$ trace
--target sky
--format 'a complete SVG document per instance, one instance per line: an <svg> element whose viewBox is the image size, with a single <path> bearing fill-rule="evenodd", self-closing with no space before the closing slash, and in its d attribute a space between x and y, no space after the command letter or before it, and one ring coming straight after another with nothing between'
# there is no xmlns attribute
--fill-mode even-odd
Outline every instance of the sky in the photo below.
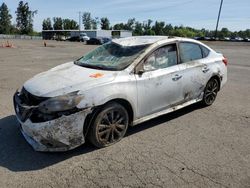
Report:
<svg viewBox="0 0 250 188"><path fill-rule="evenodd" d="M174 25L181 26L179 25L190 26L199 29L204 28L214 30L216 25L216 21L221 0L69 0L65 1L61 0L25 0L29 3L31 10L38 10L38 14L34 17L34 28L37 32L42 30L42 23L43 19L48 18L58 17L74 19L78 22L79 18L79 12L91 12L92 17L108 17L112 25L122 22L126 22L130 18L134 18L138 21L142 22L151 19L155 21L163 21ZM250 0L224 0L219 28L226 27L232 31L236 31L250 29ZM1 5L4 1L10 10L13 17L13 23L15 23L15 13L19 0L0 0Z"/></svg>

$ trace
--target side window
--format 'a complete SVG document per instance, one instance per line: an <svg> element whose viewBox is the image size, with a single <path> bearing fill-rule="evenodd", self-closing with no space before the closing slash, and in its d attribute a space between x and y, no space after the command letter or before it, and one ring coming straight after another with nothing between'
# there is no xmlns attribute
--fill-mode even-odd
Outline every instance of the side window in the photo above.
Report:
<svg viewBox="0 0 250 188"><path fill-rule="evenodd" d="M144 62L143 67L145 71L149 71L166 68L172 66L177 65L177 51L176 44L172 44L160 48L153 52Z"/></svg>
<svg viewBox="0 0 250 188"><path fill-rule="evenodd" d="M201 45L200 46L202 50L203 56L203 58L205 58L209 55L210 51L210 50L205 47Z"/></svg>
<svg viewBox="0 0 250 188"><path fill-rule="evenodd" d="M183 42L182 44L181 42L179 46L180 50L180 55L181 63L183 63L195 60L201 59L203 58L202 51L199 45L197 44L187 42Z"/></svg>

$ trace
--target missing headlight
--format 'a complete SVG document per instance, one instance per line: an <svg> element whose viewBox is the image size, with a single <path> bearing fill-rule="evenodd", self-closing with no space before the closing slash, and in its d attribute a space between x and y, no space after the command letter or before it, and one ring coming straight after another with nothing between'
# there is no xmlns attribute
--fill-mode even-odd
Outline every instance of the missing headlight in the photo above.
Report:
<svg viewBox="0 0 250 188"><path fill-rule="evenodd" d="M39 108L38 106L39 111L40 111L45 114L53 114L55 113L67 111L75 108L81 101L84 97L83 95L77 95L78 91L70 93L69 94L55 97L49 99L39 104Z"/></svg>
<svg viewBox="0 0 250 188"><path fill-rule="evenodd" d="M42 113L41 111L37 109L33 110L32 115L31 113L30 120L34 123L38 123L50 121L61 117L64 116L68 116L78 112L82 110L84 109L82 109L75 108L70 110L49 114Z"/></svg>

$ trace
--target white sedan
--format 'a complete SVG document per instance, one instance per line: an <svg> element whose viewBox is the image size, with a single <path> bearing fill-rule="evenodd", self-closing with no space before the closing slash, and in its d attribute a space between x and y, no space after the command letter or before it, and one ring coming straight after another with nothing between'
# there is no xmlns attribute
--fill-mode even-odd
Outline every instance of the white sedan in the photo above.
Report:
<svg viewBox="0 0 250 188"><path fill-rule="evenodd" d="M38 151L65 151L81 146L88 138L96 147L105 147L118 142L123 138L129 126L133 126L148 120L198 102L206 106L211 105L215 100L217 94L227 81L227 59L221 54L216 52L209 47L197 41L191 39L161 36L144 36L142 37L135 37L116 39L97 48L74 62L63 64L45 72L39 74L27 81L14 95L14 106L21 130L26 140Z"/></svg>

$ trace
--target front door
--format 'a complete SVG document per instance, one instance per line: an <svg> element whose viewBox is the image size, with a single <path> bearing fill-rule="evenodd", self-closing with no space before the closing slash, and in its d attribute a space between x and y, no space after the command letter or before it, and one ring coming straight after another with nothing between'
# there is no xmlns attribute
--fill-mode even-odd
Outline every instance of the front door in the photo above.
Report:
<svg viewBox="0 0 250 188"><path fill-rule="evenodd" d="M136 75L137 86L138 102L138 118L158 112L167 108L183 100L182 89L182 75L179 74L179 68L177 64L177 51L176 44L172 44L161 47L150 54L139 66L140 71Z"/></svg>

